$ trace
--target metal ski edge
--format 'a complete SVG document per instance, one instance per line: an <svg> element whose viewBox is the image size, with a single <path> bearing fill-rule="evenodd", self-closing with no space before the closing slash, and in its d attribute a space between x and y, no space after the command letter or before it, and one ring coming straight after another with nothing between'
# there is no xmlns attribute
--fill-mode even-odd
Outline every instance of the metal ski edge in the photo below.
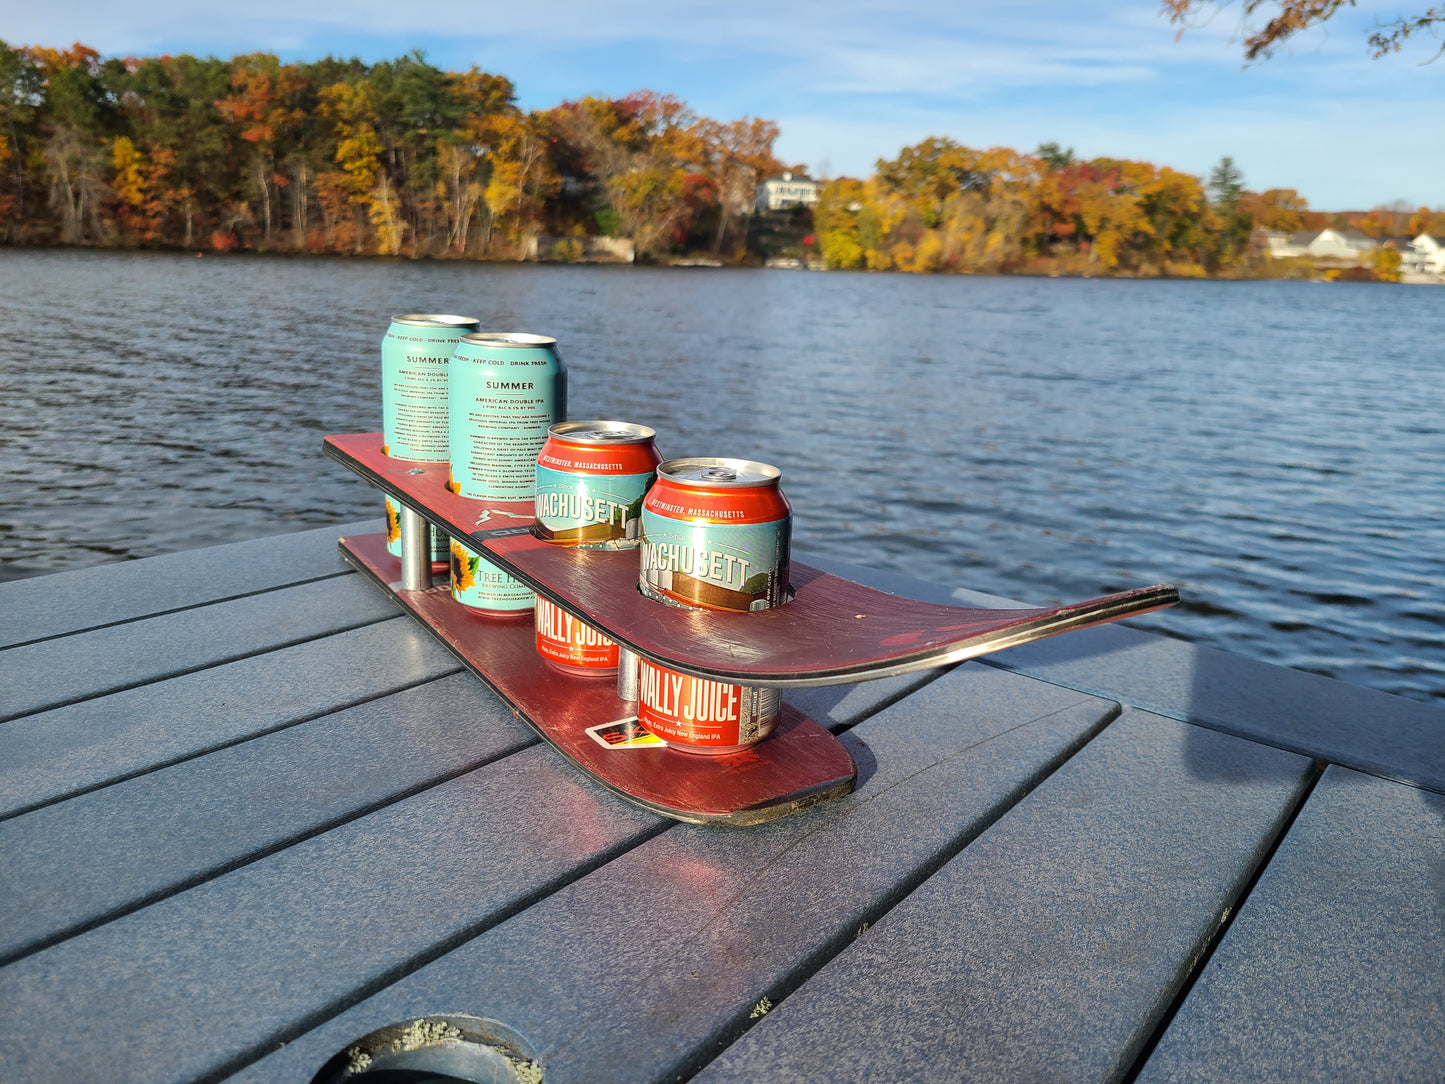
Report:
<svg viewBox="0 0 1445 1084"><path fill-rule="evenodd" d="M622 645L657 664L698 678L751 686L786 688L823 687L882 679L953 664L1034 641L1167 608L1179 602L1178 589L1170 585L1157 585L1079 603L1019 624L956 641L934 645L911 654L901 654L885 663L842 667L806 677L787 672L735 671L720 667L700 667L641 648L605 619L585 612L556 596L548 587L489 548L483 547L489 560L578 619L588 622ZM476 548L478 540L459 537L458 541ZM975 608L955 607L963 614ZM1024 607L1022 611L1044 608Z"/></svg>

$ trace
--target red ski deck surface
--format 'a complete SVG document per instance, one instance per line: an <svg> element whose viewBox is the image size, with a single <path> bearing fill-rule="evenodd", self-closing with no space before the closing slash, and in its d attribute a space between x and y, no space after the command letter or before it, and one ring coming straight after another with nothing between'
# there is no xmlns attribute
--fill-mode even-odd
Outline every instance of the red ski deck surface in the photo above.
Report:
<svg viewBox="0 0 1445 1084"><path fill-rule="evenodd" d="M532 611L515 618L486 618L453 601L446 585L420 591L395 590L401 562L387 552L384 534L342 538L339 548L348 561L386 590L502 697L542 736L596 780L635 803L682 821L747 825L770 820L845 794L853 788L857 772L848 751L822 726L785 704L780 724L767 739L740 753L713 756L685 753L666 747L606 748L586 733L587 728L629 718L629 706L618 699L614 674L603 678L574 677L552 669L536 654Z"/></svg>
<svg viewBox="0 0 1445 1084"><path fill-rule="evenodd" d="M467 544L556 604L636 652L672 669L708 679L785 688L852 683L953 663L1042 638L1164 608L1178 602L1177 589L1164 585L1140 588L1066 606L1020 609L986 609L934 604L901 598L793 562L790 577L795 597L782 607L747 613L689 611L656 603L638 593L639 557L636 551L591 551L554 547L531 536L532 502L491 502L461 498L447 490L448 464L398 461L383 454L380 433L326 437L326 453Z"/></svg>

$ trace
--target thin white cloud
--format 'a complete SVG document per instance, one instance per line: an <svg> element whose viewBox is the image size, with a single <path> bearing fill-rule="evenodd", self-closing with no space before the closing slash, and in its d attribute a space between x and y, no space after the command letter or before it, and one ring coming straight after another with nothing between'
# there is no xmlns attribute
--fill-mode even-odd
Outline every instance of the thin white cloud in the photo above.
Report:
<svg viewBox="0 0 1445 1084"><path fill-rule="evenodd" d="M1153 67L1110 60L1100 63L1089 57L1041 56L1027 49L987 47L966 42L914 42L906 49L879 47L834 47L824 62L813 65L817 72L814 89L822 93L875 94L943 94L980 88L1102 85L1112 83L1130 83L1153 79L1157 73Z"/></svg>

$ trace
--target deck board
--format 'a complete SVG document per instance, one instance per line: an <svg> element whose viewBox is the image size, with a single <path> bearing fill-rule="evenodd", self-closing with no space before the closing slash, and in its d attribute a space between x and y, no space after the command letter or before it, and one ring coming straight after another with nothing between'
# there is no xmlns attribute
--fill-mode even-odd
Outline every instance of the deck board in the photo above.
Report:
<svg viewBox="0 0 1445 1084"><path fill-rule="evenodd" d="M1122 717L961 854L762 1020L696 1079L701 1081L962 1080L1039 1079L1085 1081L1117 1079L1128 1070L1168 1007L1193 958L1242 888L1300 797L1310 773L1305 759L1133 710Z"/></svg>
<svg viewBox="0 0 1445 1084"><path fill-rule="evenodd" d="M843 739L860 762L860 784L853 794L777 822L741 830L680 824L490 931L244 1073L239 1080L304 1079L351 1040L374 1028L447 1005L502 1019L523 1032L542 1054L549 1082L673 1080L777 986L808 972L1001 813L1114 715L1113 704L973 666L966 666L851 730Z"/></svg>
<svg viewBox="0 0 1445 1084"><path fill-rule="evenodd" d="M335 552L335 540L340 534L379 530L379 519L179 552L135 561L115 562L73 571L0 583L0 648L55 637L330 576L352 574Z"/></svg>
<svg viewBox="0 0 1445 1084"><path fill-rule="evenodd" d="M1 822L0 851L5 857L6 876L0 880L0 960L8 959L249 861L384 804L537 742L538 738L470 674L445 677Z"/></svg>
<svg viewBox="0 0 1445 1084"><path fill-rule="evenodd" d="M192 1080L255 1057L311 1020L330 1012L578 876L588 868L660 831L669 822L630 805L584 779L549 749L535 745L0 969L0 1063L21 1080ZM103 1044L77 1042L70 1028L33 1030L28 1022L44 1018L84 1019L84 1029L108 1036Z"/></svg>
<svg viewBox="0 0 1445 1084"><path fill-rule="evenodd" d="M359 577L343 575L64 636L0 652L0 723L28 714L342 632L396 616L396 607Z"/></svg>
<svg viewBox="0 0 1445 1084"><path fill-rule="evenodd" d="M1441 707L1121 626L1084 630L1068 637L1011 649L992 656L989 663L1084 691L1110 690L1131 704L1373 774L1445 792L1445 741L1441 737L1444 714Z"/></svg>
<svg viewBox="0 0 1445 1084"><path fill-rule="evenodd" d="M1358 1079L1439 1082L1445 1074L1445 796L1332 767L1325 774L1140 1075L1140 1081L1252 1081Z"/></svg>
<svg viewBox="0 0 1445 1084"><path fill-rule="evenodd" d="M426 633L401 616L372 625L0 724L0 816L5 816L125 778L461 670L459 664Z"/></svg>

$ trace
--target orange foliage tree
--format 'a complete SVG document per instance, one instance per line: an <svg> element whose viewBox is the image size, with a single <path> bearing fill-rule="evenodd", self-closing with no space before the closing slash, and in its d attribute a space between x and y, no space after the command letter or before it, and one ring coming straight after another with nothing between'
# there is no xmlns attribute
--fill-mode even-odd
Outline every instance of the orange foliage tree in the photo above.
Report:
<svg viewBox="0 0 1445 1084"><path fill-rule="evenodd" d="M305 114L296 101L306 83L297 66L280 64L276 57L266 54L252 54L236 59L230 81L232 91L215 104L220 115L230 121L239 139L252 147L251 161L252 175L262 211L264 244L270 245L273 237L273 191L288 184L288 178L276 169L278 144L291 135Z"/></svg>

